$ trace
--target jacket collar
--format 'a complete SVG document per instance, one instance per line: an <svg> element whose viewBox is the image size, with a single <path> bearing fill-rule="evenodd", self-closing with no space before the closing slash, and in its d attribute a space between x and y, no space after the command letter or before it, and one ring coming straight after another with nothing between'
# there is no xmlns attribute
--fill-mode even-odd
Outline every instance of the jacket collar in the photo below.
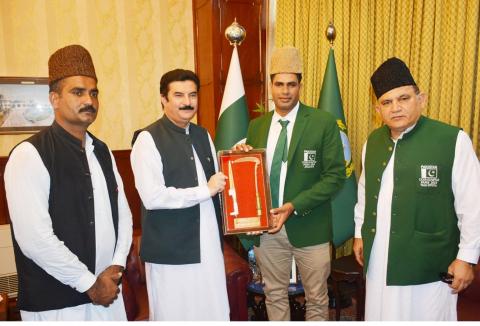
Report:
<svg viewBox="0 0 480 326"><path fill-rule="evenodd" d="M292 166L291 165L292 158L295 152L301 138L304 132L308 117L310 114L309 109L306 108L304 104L300 102L300 104L292 133L292 139L290 140L290 144L288 150L288 166Z"/></svg>
<svg viewBox="0 0 480 326"><path fill-rule="evenodd" d="M182 128L176 125L168 118L166 114L164 114L160 119L164 125L173 130L179 133L184 134L189 134L189 131L191 123L190 121L186 128Z"/></svg>

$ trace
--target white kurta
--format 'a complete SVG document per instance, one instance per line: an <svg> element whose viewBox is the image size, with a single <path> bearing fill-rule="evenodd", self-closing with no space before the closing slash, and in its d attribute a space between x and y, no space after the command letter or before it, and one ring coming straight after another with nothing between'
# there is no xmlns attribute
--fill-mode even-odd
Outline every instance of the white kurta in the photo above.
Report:
<svg viewBox="0 0 480 326"><path fill-rule="evenodd" d="M367 270L365 320L457 320L456 308L457 296L448 285L440 281L425 284L408 286L387 286L386 281L391 214L392 197L394 185L393 165L396 149L396 141L395 148L383 174L377 207L377 216L376 233ZM452 171L452 188L455 198L455 208L458 218L458 226L460 230L460 240L457 258L472 263L477 263L480 253L480 206L477 201L480 190L480 164L473 150L470 138L461 130L456 141L455 156ZM358 190L358 202L355 208L355 238L361 238L361 228L364 219L365 199L365 176L362 170ZM364 167L366 143L363 148L362 159Z"/></svg>
<svg viewBox="0 0 480 326"><path fill-rule="evenodd" d="M150 320L229 320L229 310L224 263L218 231L214 206L208 190L206 177L201 164L194 149L195 164L199 185L195 187L182 189L171 187L165 187L162 159L149 132L143 131L139 135L132 149L131 162L135 178L135 184L146 209L173 209L190 207L200 203L200 247L201 263L195 264L173 265L146 263L146 277L149 302ZM216 158L214 146L209 136L212 153L212 157ZM215 171L219 169L214 158Z"/></svg>
<svg viewBox="0 0 480 326"><path fill-rule="evenodd" d="M50 176L38 152L30 142L22 142L12 153L6 165L4 178L10 217L13 223L15 238L25 256L31 259L39 266L59 281L76 289L80 292L85 292L93 285L97 276L110 265L116 265L125 266L132 239L132 216L123 189L123 184L117 169L113 155L110 153L112 160L114 172L118 186L118 205L119 215L117 244L115 241L115 234L107 185L100 165L93 151L92 139L87 135L85 150L92 181L94 198L96 257L95 276L56 236L52 228L52 224L48 209L48 201L50 189ZM21 311L22 320L34 321L39 320L71 320L75 321L90 320L126 320L126 314L121 293L117 300L107 308L98 305L86 304L62 309L39 312Z"/></svg>

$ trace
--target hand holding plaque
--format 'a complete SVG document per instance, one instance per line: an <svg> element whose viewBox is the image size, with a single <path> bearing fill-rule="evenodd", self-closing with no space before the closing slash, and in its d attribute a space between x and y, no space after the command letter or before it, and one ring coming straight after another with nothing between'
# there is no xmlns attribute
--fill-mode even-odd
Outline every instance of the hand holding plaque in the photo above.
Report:
<svg viewBox="0 0 480 326"><path fill-rule="evenodd" d="M224 191L222 193L222 206L224 234L244 233L258 231L266 231L271 228L271 224L269 211L271 207L270 191L268 181L265 164L265 149L259 149L246 152L240 151L220 151L218 154L220 170L228 177Z"/></svg>

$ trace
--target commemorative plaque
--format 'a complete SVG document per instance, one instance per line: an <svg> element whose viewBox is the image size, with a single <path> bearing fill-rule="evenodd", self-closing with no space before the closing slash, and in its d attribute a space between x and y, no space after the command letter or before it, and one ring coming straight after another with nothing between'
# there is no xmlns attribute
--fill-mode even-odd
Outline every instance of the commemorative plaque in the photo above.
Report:
<svg viewBox="0 0 480 326"><path fill-rule="evenodd" d="M266 164L266 158L265 149L255 149L248 152L227 150L218 152L219 169L228 177L224 191L221 194L222 203L223 223L224 234L233 234L250 232L255 231L268 231L271 227L270 212L271 204L270 192Z"/></svg>

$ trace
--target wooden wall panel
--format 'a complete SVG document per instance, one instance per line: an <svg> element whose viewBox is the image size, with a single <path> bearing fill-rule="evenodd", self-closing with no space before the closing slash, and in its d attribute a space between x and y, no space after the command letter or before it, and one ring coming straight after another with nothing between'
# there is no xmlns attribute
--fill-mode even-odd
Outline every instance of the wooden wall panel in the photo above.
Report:
<svg viewBox="0 0 480 326"><path fill-rule="evenodd" d="M9 224L10 222L7 203L6 198L4 180L4 174L5 168L8 158L9 157L0 157L0 224Z"/></svg>
<svg viewBox="0 0 480 326"><path fill-rule="evenodd" d="M220 71L220 56L218 55L220 51L219 42L215 39L211 37L215 34L219 31L219 19L218 21L219 9L218 5L215 1L209 0L193 0L193 11L195 35L194 39L195 49L195 68L200 80L199 105L199 109L197 117L198 124L208 129L213 138L215 134L215 129L218 111L221 103L221 98L218 72Z"/></svg>
<svg viewBox="0 0 480 326"><path fill-rule="evenodd" d="M229 67L231 56L233 49L224 35L225 30L235 19L247 30L247 36L244 42L239 47L239 55L250 118L256 117L259 113L253 112L257 103L265 103L266 96L264 79L266 39L266 0L193 0L195 36L195 49L196 69L201 82L200 100L198 118L198 123L209 130L212 136L215 137L215 129Z"/></svg>
<svg viewBox="0 0 480 326"><path fill-rule="evenodd" d="M240 62L250 118L258 117L258 113L252 112L255 108L257 103L264 103L265 99L264 79L265 65L266 34L265 7L262 0L226 0L220 2L221 54L220 78L221 92L222 96L227 77L232 52L233 48L224 36L224 31L236 18L238 23L242 25L247 32L246 38L238 48ZM220 108L219 104L217 114Z"/></svg>

